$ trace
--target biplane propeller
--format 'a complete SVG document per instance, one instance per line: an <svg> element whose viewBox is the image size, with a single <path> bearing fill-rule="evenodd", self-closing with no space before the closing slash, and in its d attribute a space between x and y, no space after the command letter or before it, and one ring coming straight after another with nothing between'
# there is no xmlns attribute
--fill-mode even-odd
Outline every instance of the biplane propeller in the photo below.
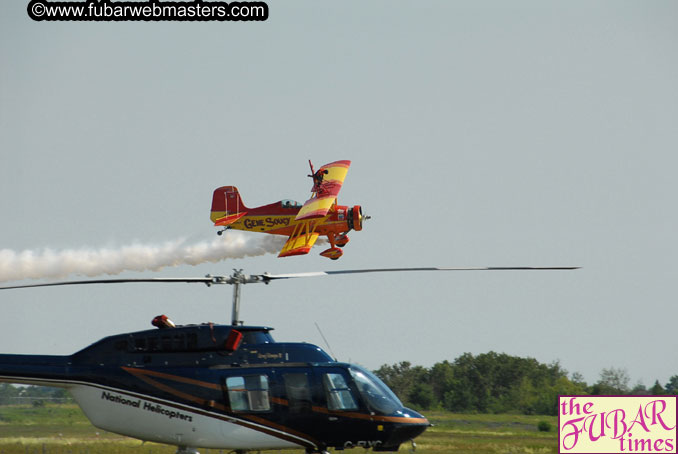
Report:
<svg viewBox="0 0 678 454"><path fill-rule="evenodd" d="M281 274L245 274L236 269L232 275L179 278L120 278L54 282L0 287L0 290L73 285L131 283L201 283L208 286L224 284L234 285L231 325L208 324L177 326L163 315L153 318L155 329L109 336L69 356L0 354L0 382L62 387L67 389L92 423L101 429L146 441L176 445L178 454L198 454L197 448L228 449L238 452L273 449L305 449L307 453L325 452L330 448L341 450L355 447L370 448L374 451L397 451L401 443L411 442L431 425L424 416L404 406L393 392L371 372L357 365L338 362L320 348L308 343L278 343L273 340L270 327L245 326L239 319L241 285L253 283L268 284L277 280L334 275L388 272L440 271L570 270L577 267L474 267L452 268L425 267L343 270Z"/></svg>
<svg viewBox="0 0 678 454"><path fill-rule="evenodd" d="M235 186L224 186L216 189L213 194L210 220L216 225L225 229L217 232L220 236L226 229L233 229L287 236L287 241L277 257L285 257L307 254L320 236L326 236L331 246L319 254L335 261L343 255L342 249L349 241L348 233L352 230L358 231L362 230L363 222L371 217L363 214L361 206L343 206L337 204L337 197L352 161L343 160L324 165L316 171L309 159L313 184L311 191L311 197L302 205L295 201L285 200L254 208L249 208L244 205L238 190Z"/></svg>

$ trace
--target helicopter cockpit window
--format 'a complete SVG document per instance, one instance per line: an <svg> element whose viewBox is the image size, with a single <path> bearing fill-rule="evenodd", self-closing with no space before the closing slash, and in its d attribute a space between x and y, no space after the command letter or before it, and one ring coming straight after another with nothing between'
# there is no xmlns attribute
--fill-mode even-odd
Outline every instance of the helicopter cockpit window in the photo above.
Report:
<svg viewBox="0 0 678 454"><path fill-rule="evenodd" d="M356 401L343 375L336 373L327 373L323 375L323 383L326 395L328 408L330 410L357 410L358 408Z"/></svg>
<svg viewBox="0 0 678 454"><path fill-rule="evenodd" d="M351 366L350 371L361 395L371 410L386 415L391 414L403 407L403 405L398 398L380 379L370 372L362 368L355 366Z"/></svg>
<svg viewBox="0 0 678 454"><path fill-rule="evenodd" d="M287 373L283 375L287 397L289 402L289 411L292 413L297 413L310 412L312 407L311 389L309 385L308 375L305 373Z"/></svg>
<svg viewBox="0 0 678 454"><path fill-rule="evenodd" d="M248 376L226 377L226 384L231 410L237 412L261 412L270 410L268 378L264 375L252 375Z"/></svg>

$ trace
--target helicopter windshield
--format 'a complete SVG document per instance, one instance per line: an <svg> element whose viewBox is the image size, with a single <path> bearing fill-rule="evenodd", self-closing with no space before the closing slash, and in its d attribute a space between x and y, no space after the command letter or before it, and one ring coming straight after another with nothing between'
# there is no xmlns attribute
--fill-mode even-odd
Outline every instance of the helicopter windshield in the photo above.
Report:
<svg viewBox="0 0 678 454"><path fill-rule="evenodd" d="M391 414L403 408L403 405L395 394L377 377L370 372L358 366L352 365L349 370L356 384L361 395L371 410L386 415Z"/></svg>

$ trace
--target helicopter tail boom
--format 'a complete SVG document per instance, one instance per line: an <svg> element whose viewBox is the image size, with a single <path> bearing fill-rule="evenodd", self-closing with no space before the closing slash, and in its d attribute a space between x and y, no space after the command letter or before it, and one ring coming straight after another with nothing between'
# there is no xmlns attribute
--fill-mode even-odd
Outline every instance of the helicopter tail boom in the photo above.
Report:
<svg viewBox="0 0 678 454"><path fill-rule="evenodd" d="M69 369L68 361L70 357L64 356L36 355L22 355L0 354L0 382L31 385L61 387L70 387L73 381Z"/></svg>

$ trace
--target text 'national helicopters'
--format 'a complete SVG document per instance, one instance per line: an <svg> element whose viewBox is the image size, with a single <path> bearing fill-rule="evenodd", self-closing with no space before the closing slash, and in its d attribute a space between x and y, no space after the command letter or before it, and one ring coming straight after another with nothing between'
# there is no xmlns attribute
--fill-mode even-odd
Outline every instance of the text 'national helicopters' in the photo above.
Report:
<svg viewBox="0 0 678 454"><path fill-rule="evenodd" d="M404 406L392 391L376 376L360 366L336 361L319 347L306 343L278 343L273 340L270 327L244 326L239 320L240 286L251 283L269 283L275 280L330 275L400 271L522 270L569 269L575 268L416 268L344 270L305 273L246 275L239 271L230 276L207 276L199 278L165 278L111 279L60 282L4 287L0 289L131 282L227 284L234 285L232 325L208 324L176 326L165 316L154 317L152 324L158 329L111 335L69 356L0 354L0 382L62 387L67 389L93 424L102 429L142 440L177 445L179 454L196 454L199 447L240 451L276 449L305 449L307 453L325 452L329 448L340 450L356 447L371 448L375 451L397 451L400 445L423 433L430 424L424 416Z"/></svg>
<svg viewBox="0 0 678 454"><path fill-rule="evenodd" d="M363 221L370 217L363 215L361 206L341 206L337 204L337 197L352 161L340 160L323 166L315 172L310 160L311 173L309 177L313 178L312 195L302 206L297 201L285 200L254 208L245 207L236 186L224 186L216 189L213 194L210 218L216 227L288 236L288 239L278 256L283 257L307 254L319 236L327 236L331 247L319 254L335 261L343 255L342 249L349 241L348 232L352 230L358 231L362 229ZM223 229L217 233L223 234Z"/></svg>

